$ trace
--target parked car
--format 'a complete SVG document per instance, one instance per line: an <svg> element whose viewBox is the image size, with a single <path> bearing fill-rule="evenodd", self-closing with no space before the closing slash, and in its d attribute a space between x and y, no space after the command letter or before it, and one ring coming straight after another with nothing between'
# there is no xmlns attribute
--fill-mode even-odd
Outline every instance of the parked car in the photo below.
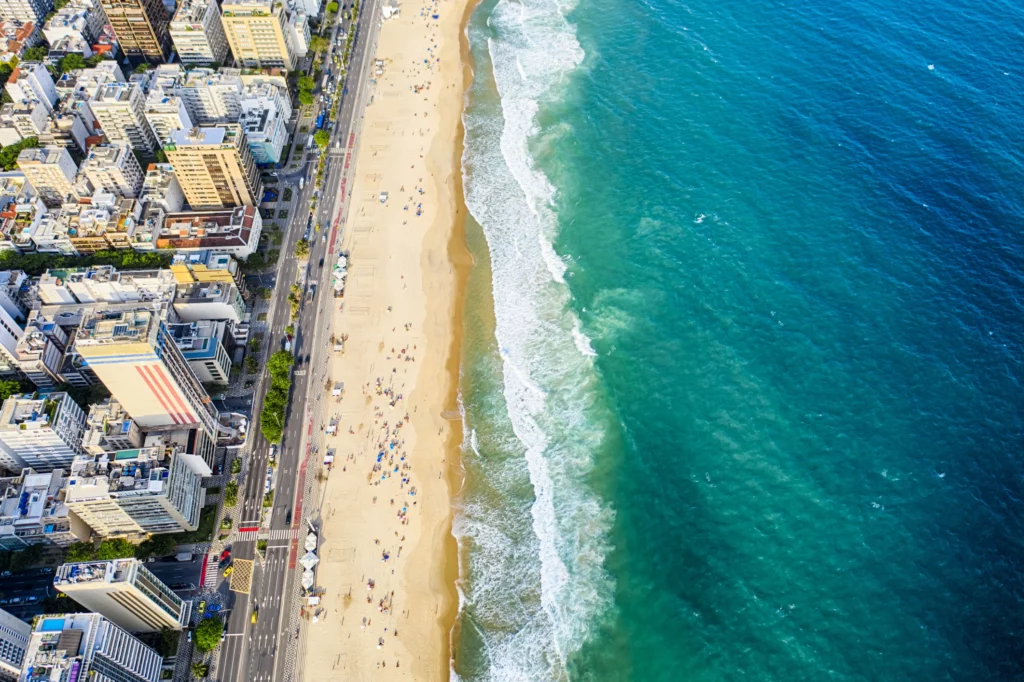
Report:
<svg viewBox="0 0 1024 682"><path fill-rule="evenodd" d="M223 561L231 556L231 552L230 548L225 548L222 552L220 556L220 561Z"/></svg>
<svg viewBox="0 0 1024 682"><path fill-rule="evenodd" d="M11 574L13 573L9 570L6 570L1 573L0 572L0 576L5 577L13 575Z"/></svg>

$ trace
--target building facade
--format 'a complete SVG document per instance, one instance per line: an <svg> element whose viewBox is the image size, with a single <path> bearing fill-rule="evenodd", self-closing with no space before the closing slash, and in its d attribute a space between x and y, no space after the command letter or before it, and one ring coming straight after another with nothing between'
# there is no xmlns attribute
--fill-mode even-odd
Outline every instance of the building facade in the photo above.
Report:
<svg viewBox="0 0 1024 682"><path fill-rule="evenodd" d="M248 68L278 67L293 70L295 62L294 48L290 37L286 13L282 4L273 0L229 0L222 4L224 30L236 64Z"/></svg>
<svg viewBox="0 0 1024 682"><path fill-rule="evenodd" d="M47 614L36 620L26 651L18 682L90 681L95 682L158 682L163 659L153 650L123 629L97 613L77 613L73 614Z"/></svg>
<svg viewBox="0 0 1024 682"><path fill-rule="evenodd" d="M227 124L215 127L195 128L190 131L177 131L173 133L171 143L164 147L165 154L174 169L187 201L193 209L224 208L240 206L257 206L262 190L258 167L250 151L241 127L236 124Z"/></svg>
<svg viewBox="0 0 1024 682"><path fill-rule="evenodd" d="M171 453L164 452L160 445L80 457L72 464L64 495L65 504L100 537L120 536L142 538L145 534L192 531L197 528L205 496L200 481L212 472L202 458L173 449Z"/></svg>
<svg viewBox="0 0 1024 682"><path fill-rule="evenodd" d="M51 208L60 207L68 197L78 199L79 195L75 186L75 180L78 168L66 148L58 147L24 148L18 156L18 167L46 205Z"/></svg>
<svg viewBox="0 0 1024 682"><path fill-rule="evenodd" d="M220 14L220 8L215 0L184 0L178 8L170 24L170 33L181 62L187 64L200 64L223 63L227 56L228 45Z"/></svg>
<svg viewBox="0 0 1024 682"><path fill-rule="evenodd" d="M177 630L186 625L190 614L190 602L183 601L165 584L150 572L138 559L127 558L108 561L70 563L59 566L54 577L54 586L83 606L98 613L126 630L133 632L157 632L164 628Z"/></svg>
<svg viewBox="0 0 1024 682"><path fill-rule="evenodd" d="M160 64L166 61L170 54L171 42L169 31L170 18L161 0L101 0L101 4L121 48L127 58L134 64L143 63Z"/></svg>
<svg viewBox="0 0 1024 682"><path fill-rule="evenodd" d="M109 142L148 152L154 151L158 144L156 136L146 118L146 100L139 85L135 83L111 83L101 87L97 96L90 104L97 123Z"/></svg>
<svg viewBox="0 0 1024 682"><path fill-rule="evenodd" d="M33 627L0 608L0 679L5 678L11 680L17 679L21 670Z"/></svg>
<svg viewBox="0 0 1024 682"><path fill-rule="evenodd" d="M79 175L85 178L89 184L90 193L97 191L114 194L126 198L135 198L139 196L144 179L143 171L131 150L123 145L97 145L92 147L79 169Z"/></svg>
<svg viewBox="0 0 1024 682"><path fill-rule="evenodd" d="M59 497L65 481L63 470L57 469L48 473L37 473L30 469L24 469L18 477L0 479L0 548L7 551L16 551L32 545L51 545L66 547L76 542L87 541L91 535L91 529L71 512Z"/></svg>
<svg viewBox="0 0 1024 682"><path fill-rule="evenodd" d="M85 414L75 401L66 393L50 393L33 398L31 394L9 397L0 409L0 460L7 469L19 471L28 467L41 472L49 472L57 468L67 469L78 455L83 454L81 440L85 425Z"/></svg>

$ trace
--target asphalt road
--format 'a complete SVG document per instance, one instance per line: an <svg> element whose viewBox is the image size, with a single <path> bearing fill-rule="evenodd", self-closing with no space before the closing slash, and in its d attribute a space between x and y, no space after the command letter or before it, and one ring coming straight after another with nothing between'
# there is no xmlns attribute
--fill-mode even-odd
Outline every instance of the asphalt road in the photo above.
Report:
<svg viewBox="0 0 1024 682"><path fill-rule="evenodd" d="M307 281L317 283L312 297L304 296L292 351L296 357L291 398L278 457L278 471L270 523L271 532L296 528L302 537L306 533L295 510L300 464L306 454L302 444L303 431L310 427L305 407L323 398L328 345L311 341L325 332L321 327L330 322L329 306L335 305L329 280L334 258L327 255L332 227L339 208L341 177L353 170L343 168L351 137L355 134L370 91L369 75L380 15L379 0L368 0L361 8L346 87L332 133L316 221L322 228L312 239L308 263L293 258L295 243L303 237L309 212L294 210L284 239L271 308L272 326L267 341L273 351L284 346L284 328L289 324L290 310L287 298L291 284L297 280L300 268L306 268ZM300 679L300 671L288 670L292 658L282 654L299 634L287 626L290 614L298 611L299 571L291 565L291 539L269 539L264 564L256 563L250 595L231 593L234 598L216 675L221 682L274 682ZM250 463L241 499L241 513L235 528L259 525L269 451L269 445L258 430L251 437ZM311 206L315 177L315 164L307 161L298 174L280 176L280 187L292 186L296 192L299 176L307 179L295 205ZM256 541L234 541L233 559L253 559L256 553ZM258 384L252 414L260 414L268 375L265 370ZM342 24L340 20L332 29L330 52L324 58L325 73L334 49L342 49L335 39ZM252 609L258 608L258 622L251 624ZM289 510L293 510L290 526L286 521Z"/></svg>
<svg viewBox="0 0 1024 682"><path fill-rule="evenodd" d="M189 593L199 586L202 567L205 556L201 554L193 561L180 562L172 556L170 561L159 559L144 566L163 582L177 592ZM187 585L193 585L193 588L188 588Z"/></svg>

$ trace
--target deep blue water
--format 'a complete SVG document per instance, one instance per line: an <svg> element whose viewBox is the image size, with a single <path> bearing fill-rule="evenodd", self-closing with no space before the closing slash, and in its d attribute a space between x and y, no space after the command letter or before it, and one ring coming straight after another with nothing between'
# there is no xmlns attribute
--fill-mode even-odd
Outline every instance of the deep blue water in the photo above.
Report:
<svg viewBox="0 0 1024 682"><path fill-rule="evenodd" d="M669 2L486 0L475 13L469 31L476 77L468 99L465 167L470 247L478 258L468 297L462 391L468 428L467 483L456 527L467 563L456 671L465 680L1024 680L1024 493L1021 448L1024 429L1024 157L1024 7L1003 2Z"/></svg>

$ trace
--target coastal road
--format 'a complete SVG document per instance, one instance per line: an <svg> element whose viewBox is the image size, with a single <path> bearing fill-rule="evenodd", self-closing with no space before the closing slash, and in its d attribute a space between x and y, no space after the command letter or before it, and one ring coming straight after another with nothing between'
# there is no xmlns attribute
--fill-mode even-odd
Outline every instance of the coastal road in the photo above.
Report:
<svg viewBox="0 0 1024 682"><path fill-rule="evenodd" d="M324 385L329 349L327 341L334 302L329 277L338 252L328 253L335 241L331 231L347 199L339 189L353 171L354 142L370 89L369 75L380 21L379 0L366 0L357 19L356 34L347 81L337 84L342 101L333 128L316 221L323 227L311 240L311 253L307 263L293 257L296 242L304 236L308 212L299 208L293 211L284 238L278 268L272 285L271 328L265 340L272 352L284 346L286 326L290 323L289 288L305 274L304 280L317 286L304 292L292 348L295 358L291 398L286 414L286 425L277 457L276 483L268 528L261 529L266 537L265 561L256 561L250 594L235 593L215 677L222 682L293 682L302 678L297 619L300 566L296 569L306 532L301 498L296 495L304 487L305 465L315 469L319 461L303 445L303 436L322 426L311 422L316 402L326 400ZM256 429L251 438L248 469L235 520L235 530L260 526L270 445ZM237 534L231 550L235 560L257 558L257 540L253 533ZM300 172L306 181L295 205L301 208L312 204L315 176L315 161L303 165ZM256 418L261 411L268 377L265 370L257 385L252 413ZM325 67L338 45L336 39L341 20L333 28ZM251 623L252 609L258 609L257 623ZM290 177L282 174L282 190Z"/></svg>

